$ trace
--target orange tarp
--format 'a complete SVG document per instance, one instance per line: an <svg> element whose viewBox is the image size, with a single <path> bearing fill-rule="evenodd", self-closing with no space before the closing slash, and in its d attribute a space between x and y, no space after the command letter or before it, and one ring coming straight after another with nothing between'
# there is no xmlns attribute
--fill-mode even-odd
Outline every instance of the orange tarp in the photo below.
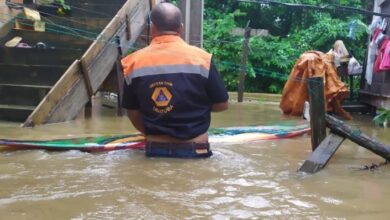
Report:
<svg viewBox="0 0 390 220"><path fill-rule="evenodd" d="M307 51L300 56L291 72L288 80L284 87L282 97L280 104L280 107L284 113L298 116L302 115L304 102L309 100L308 95L307 80L311 77L324 77L324 91L326 103L326 111L333 111L333 106L332 101L342 102L346 96L348 96L349 92L346 86L339 77L335 66L333 62L334 54L327 54L317 51Z"/></svg>

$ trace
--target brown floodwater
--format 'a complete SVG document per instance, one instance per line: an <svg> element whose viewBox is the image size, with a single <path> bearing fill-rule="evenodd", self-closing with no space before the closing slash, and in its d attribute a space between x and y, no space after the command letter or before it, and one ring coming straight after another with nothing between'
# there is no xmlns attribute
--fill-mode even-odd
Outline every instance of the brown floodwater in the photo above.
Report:
<svg viewBox="0 0 390 220"><path fill-rule="evenodd" d="M193 160L158 158L146 158L140 150L125 150L100 153L86 153L77 151L51 152L39 150L13 151L0 151L0 219L177 219L387 219L389 214L390 192L389 182L390 176L390 165L383 166L374 171L358 170L365 165L384 162L383 159L349 141L345 141L325 169L314 175L309 175L296 172L311 151L309 134L297 138L237 144L212 145L214 154L210 159ZM114 117L114 110L104 108L95 110L93 119L80 119L72 122L41 126L31 129L24 129L13 123L0 122L0 138L35 139L43 139L131 133L135 132L127 118ZM212 127L219 127L270 124L286 120L299 119L282 116L277 105L266 103L247 103L243 104L232 104L229 111L213 115ZM355 116L356 120L349 123L358 127L369 135L390 144L390 129L376 128L368 118L361 116Z"/></svg>

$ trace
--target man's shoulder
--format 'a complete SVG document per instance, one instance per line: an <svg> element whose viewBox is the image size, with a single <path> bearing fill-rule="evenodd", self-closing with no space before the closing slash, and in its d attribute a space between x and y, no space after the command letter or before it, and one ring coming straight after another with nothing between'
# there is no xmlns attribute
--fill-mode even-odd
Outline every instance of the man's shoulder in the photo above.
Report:
<svg viewBox="0 0 390 220"><path fill-rule="evenodd" d="M195 46L187 44L189 48L190 48L195 51L202 54L206 54L211 55L211 54L202 48Z"/></svg>
<svg viewBox="0 0 390 220"><path fill-rule="evenodd" d="M150 52L148 52L149 48L148 49L149 45L148 47L142 48L127 55L122 59L122 64L126 63L129 64L136 62L138 62L140 60L144 59L144 57L147 57Z"/></svg>
<svg viewBox="0 0 390 220"><path fill-rule="evenodd" d="M135 51L129 54L129 56L133 57L142 56L142 55L147 53L150 52L150 46L148 46L143 48L142 48Z"/></svg>
<svg viewBox="0 0 390 220"><path fill-rule="evenodd" d="M187 50L183 51L183 53L186 53L190 55L191 56L201 58L208 61L211 60L212 56L212 54L203 49L196 46L190 45L187 44Z"/></svg>

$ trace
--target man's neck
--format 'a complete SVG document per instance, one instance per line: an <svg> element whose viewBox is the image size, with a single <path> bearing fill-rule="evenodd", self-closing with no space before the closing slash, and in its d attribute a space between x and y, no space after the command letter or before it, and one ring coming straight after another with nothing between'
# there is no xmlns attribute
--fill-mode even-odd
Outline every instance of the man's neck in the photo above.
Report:
<svg viewBox="0 0 390 220"><path fill-rule="evenodd" d="M153 37L153 38L156 37L170 35L179 36L180 34L178 32L174 31L163 31L165 32L160 32L155 34Z"/></svg>

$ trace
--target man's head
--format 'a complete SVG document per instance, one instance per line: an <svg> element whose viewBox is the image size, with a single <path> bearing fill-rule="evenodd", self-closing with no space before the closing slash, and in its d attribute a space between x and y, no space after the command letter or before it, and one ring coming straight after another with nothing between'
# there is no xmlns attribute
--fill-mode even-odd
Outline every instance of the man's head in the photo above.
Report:
<svg viewBox="0 0 390 220"><path fill-rule="evenodd" d="M156 32L155 35L164 34L170 34L175 33L179 34L181 33L183 28L182 21L182 15L180 9L178 8L174 5L170 3L160 3L155 6L151 12L150 19L151 17L152 32Z"/></svg>

